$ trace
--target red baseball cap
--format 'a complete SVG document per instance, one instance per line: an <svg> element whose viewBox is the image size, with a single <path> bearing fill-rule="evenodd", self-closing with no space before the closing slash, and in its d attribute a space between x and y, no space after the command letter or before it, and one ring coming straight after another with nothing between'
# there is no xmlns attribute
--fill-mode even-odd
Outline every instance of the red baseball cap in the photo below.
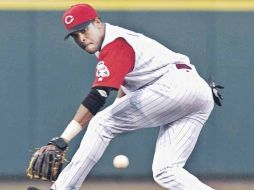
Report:
<svg viewBox="0 0 254 190"><path fill-rule="evenodd" d="M87 4L77 4L70 7L70 8L65 11L62 17L62 20L64 24L67 31L67 34L64 39L66 39L73 33L77 31L79 31L86 28L92 20L93 20L99 16L95 9L91 6Z"/></svg>

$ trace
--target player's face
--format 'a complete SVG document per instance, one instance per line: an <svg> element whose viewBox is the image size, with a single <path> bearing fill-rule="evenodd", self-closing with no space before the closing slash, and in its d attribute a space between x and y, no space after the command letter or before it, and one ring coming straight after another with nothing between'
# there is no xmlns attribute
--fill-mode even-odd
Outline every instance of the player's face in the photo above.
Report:
<svg viewBox="0 0 254 190"><path fill-rule="evenodd" d="M104 38L104 33L105 27L103 23L98 19L95 19L94 21L89 24L86 28L80 31L76 32L71 35L77 44L88 53L93 54L97 51L100 50L101 45Z"/></svg>

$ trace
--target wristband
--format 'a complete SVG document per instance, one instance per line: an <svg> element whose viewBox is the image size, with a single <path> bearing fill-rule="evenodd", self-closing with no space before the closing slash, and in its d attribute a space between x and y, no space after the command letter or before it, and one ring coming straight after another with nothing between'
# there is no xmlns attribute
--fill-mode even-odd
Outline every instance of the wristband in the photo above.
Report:
<svg viewBox="0 0 254 190"><path fill-rule="evenodd" d="M51 139L49 143L48 144L48 145L52 145L52 144L59 148L59 149L64 150L68 147L67 141L66 143L65 140L63 138L59 137L54 137L56 138Z"/></svg>
<svg viewBox="0 0 254 190"><path fill-rule="evenodd" d="M61 136L61 138L65 139L67 142L71 141L73 137L74 138L82 129L82 127L77 121L73 120L69 123L69 124L64 131Z"/></svg>

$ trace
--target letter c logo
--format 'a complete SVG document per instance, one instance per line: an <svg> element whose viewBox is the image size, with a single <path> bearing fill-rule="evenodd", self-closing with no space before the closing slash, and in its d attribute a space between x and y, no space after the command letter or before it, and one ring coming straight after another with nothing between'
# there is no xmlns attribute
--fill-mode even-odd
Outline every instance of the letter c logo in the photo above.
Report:
<svg viewBox="0 0 254 190"><path fill-rule="evenodd" d="M67 25L70 24L74 21L74 17L70 15L65 17L65 22Z"/></svg>

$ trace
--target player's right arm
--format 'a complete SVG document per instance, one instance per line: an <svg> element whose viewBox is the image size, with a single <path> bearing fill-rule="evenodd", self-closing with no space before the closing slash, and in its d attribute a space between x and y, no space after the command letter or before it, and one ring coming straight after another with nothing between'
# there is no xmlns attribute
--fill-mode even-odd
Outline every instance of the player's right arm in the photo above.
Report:
<svg viewBox="0 0 254 190"><path fill-rule="evenodd" d="M73 119L66 128L62 135L61 136L64 140L68 142L78 134L88 123L92 118L99 110L105 103L108 96L112 88L106 87L98 87L96 88L92 88L89 93L82 102L75 114Z"/></svg>
<svg viewBox="0 0 254 190"><path fill-rule="evenodd" d="M93 115L83 104L81 104L76 112L76 113L73 119L74 120L80 124L82 126L86 126L91 119L92 119Z"/></svg>
<svg viewBox="0 0 254 190"><path fill-rule="evenodd" d="M81 131L84 126L86 126L91 119L99 110L104 104L111 90L118 90L117 99L125 95L120 87L122 84L127 73L128 73L133 69L135 60L135 53L132 47L123 38L119 38L104 47L101 52L99 58L99 62L97 66L96 77L91 89L88 95L87 95L78 109L73 119L67 127L61 136L63 138L68 142L73 138ZM102 74L106 71L105 75Z"/></svg>
<svg viewBox="0 0 254 190"><path fill-rule="evenodd" d="M70 123L69 123L60 137L61 138L63 138L67 143L71 141L76 135L80 133L80 132L84 127L90 121L93 116L93 115L85 106L81 104L77 110L75 115Z"/></svg>

